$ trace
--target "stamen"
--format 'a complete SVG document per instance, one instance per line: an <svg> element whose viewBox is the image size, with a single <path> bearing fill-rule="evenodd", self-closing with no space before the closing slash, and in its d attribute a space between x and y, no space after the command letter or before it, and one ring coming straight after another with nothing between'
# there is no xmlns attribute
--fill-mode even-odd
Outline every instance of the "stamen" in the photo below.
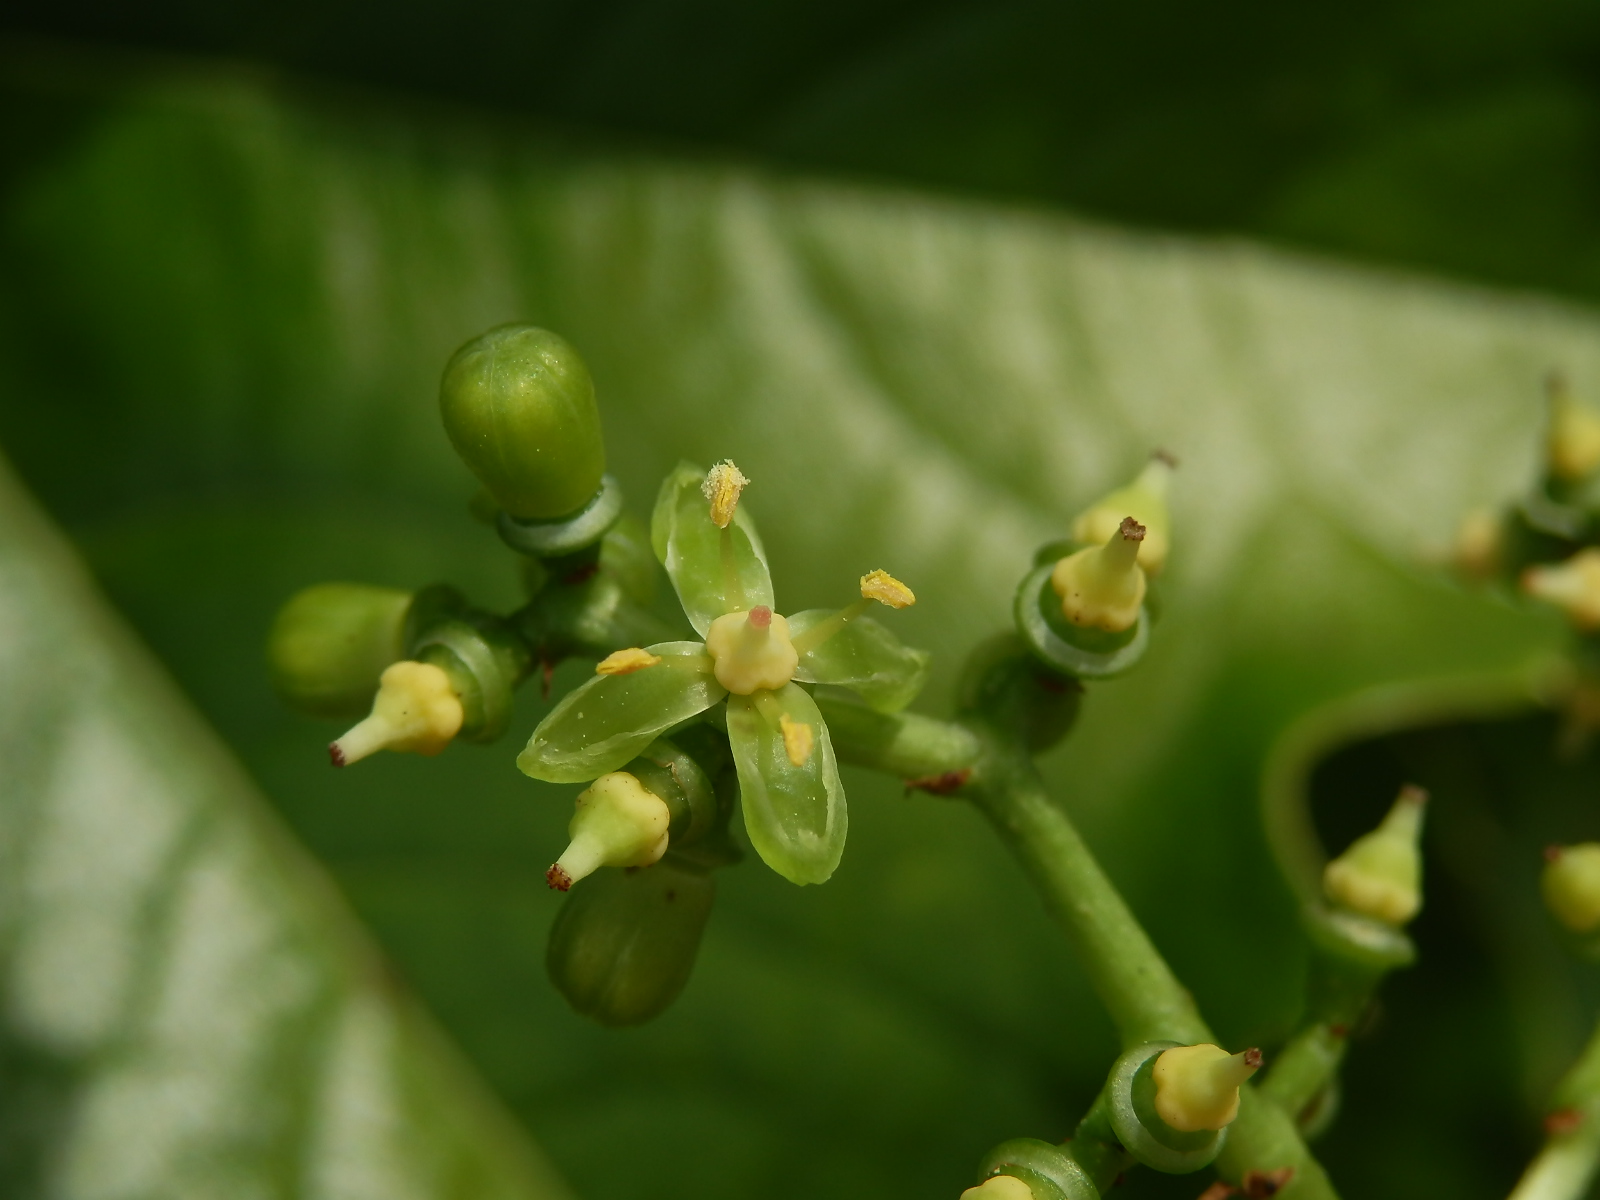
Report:
<svg viewBox="0 0 1600 1200"><path fill-rule="evenodd" d="M813 751L814 745L814 731L809 723L795 721L787 712L781 714L779 723L784 742L786 754L791 764L797 768L806 766Z"/></svg>
<svg viewBox="0 0 1600 1200"><path fill-rule="evenodd" d="M709 502L711 519L719 528L726 529L733 519L741 493L750 482L731 460L724 460L711 467L702 486L702 493Z"/></svg>
<svg viewBox="0 0 1600 1200"><path fill-rule="evenodd" d="M654 666L662 661L661 657L641 648L636 647L615 651L596 664L595 674L608 676L629 674Z"/></svg>
<svg viewBox="0 0 1600 1200"><path fill-rule="evenodd" d="M875 600L895 609L902 609L916 603L915 595L905 584L891 576L885 570L875 569L859 579L861 594L864 599Z"/></svg>

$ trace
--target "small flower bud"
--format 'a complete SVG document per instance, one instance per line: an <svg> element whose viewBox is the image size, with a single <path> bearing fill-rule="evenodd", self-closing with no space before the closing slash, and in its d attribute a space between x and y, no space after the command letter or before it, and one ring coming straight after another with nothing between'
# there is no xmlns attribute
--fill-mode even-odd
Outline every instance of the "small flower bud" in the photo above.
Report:
<svg viewBox="0 0 1600 1200"><path fill-rule="evenodd" d="M1008 1175L995 1175L979 1185L965 1190L961 1195L960 1200L1036 1200L1034 1193L1026 1183L1017 1177Z"/></svg>
<svg viewBox="0 0 1600 1200"><path fill-rule="evenodd" d="M711 520L719 528L726 529L733 519L742 491L750 482L731 460L725 460L713 466L708 472L702 487L702 493L709 503Z"/></svg>
<svg viewBox="0 0 1600 1200"><path fill-rule="evenodd" d="M556 334L530 325L504 325L488 332L458 348L447 365L441 382L440 409L448 437L465 462L507 514L523 520L545 520L565 516L586 505L600 488L604 469L604 448L591 376L574 347Z"/></svg>
<svg viewBox="0 0 1600 1200"><path fill-rule="evenodd" d="M1582 550L1560 564L1530 567L1522 573L1521 584L1523 591L1533 597L1550 603L1563 610L1576 627L1585 631L1600 630L1600 549L1591 547Z"/></svg>
<svg viewBox="0 0 1600 1200"><path fill-rule="evenodd" d="M714 620L707 633L706 646L712 658L715 676L722 687L737 695L749 695L761 689L777 690L792 680L798 666L799 656L792 641L787 620L765 606L758 606L746 612L728 613Z"/></svg>
<svg viewBox="0 0 1600 1200"><path fill-rule="evenodd" d="M863 599L874 600L894 609L901 609L914 605L916 601L914 594L906 585L879 568L860 578L860 591Z"/></svg>
<svg viewBox="0 0 1600 1200"><path fill-rule="evenodd" d="M325 583L306 588L289 599L276 616L268 641L268 659L275 687L285 700L300 710L317 716L350 717L367 710L383 670L403 656L404 627L413 595L398 590L347 583Z"/></svg>
<svg viewBox="0 0 1600 1200"><path fill-rule="evenodd" d="M430 755L441 753L463 726L464 708L445 671L433 664L402 660L384 670L370 715L329 746L333 765L343 767L384 749Z"/></svg>
<svg viewBox="0 0 1600 1200"><path fill-rule="evenodd" d="M1166 1049L1156 1060L1151 1074L1155 1085L1154 1106L1159 1117L1170 1127L1181 1132L1215 1131L1223 1129L1236 1118L1239 1106L1239 1087L1261 1067L1262 1055L1257 1048L1232 1055L1212 1043Z"/></svg>
<svg viewBox="0 0 1600 1200"><path fill-rule="evenodd" d="M1551 846L1545 851L1546 863L1541 880L1541 888L1546 906L1555 918L1568 929L1577 934L1587 934L1600 928L1600 843L1584 843L1567 847Z"/></svg>
<svg viewBox="0 0 1600 1200"><path fill-rule="evenodd" d="M1578 401L1562 375L1552 375L1548 383L1549 403L1549 425L1547 441L1547 458L1550 473L1564 482L1579 482L1600 466L1600 412Z"/></svg>
<svg viewBox="0 0 1600 1200"><path fill-rule="evenodd" d="M1503 525L1498 515L1492 509L1480 508L1468 513L1458 528L1452 555L1453 562L1463 574L1474 579L1487 579L1492 577L1500 567L1504 538Z"/></svg>
<svg viewBox="0 0 1600 1200"><path fill-rule="evenodd" d="M1074 625L1118 633L1130 628L1137 622L1146 591L1146 578L1137 561L1139 548L1147 534L1146 528L1130 516L1124 518L1104 545L1081 550L1060 560L1051 574L1051 583L1062 604L1063 615Z"/></svg>
<svg viewBox="0 0 1600 1200"><path fill-rule="evenodd" d="M595 673L599 675L618 675L629 674L656 665L662 661L660 656L652 654L644 649L636 647L613 652L596 664Z"/></svg>
<svg viewBox="0 0 1600 1200"><path fill-rule="evenodd" d="M1407 785L1377 829L1355 840L1345 852L1326 866L1323 878L1324 893L1334 904L1398 927L1409 921L1422 906L1420 836L1427 794L1422 789Z"/></svg>
<svg viewBox="0 0 1600 1200"><path fill-rule="evenodd" d="M1136 549L1140 565L1152 579L1163 570L1170 546L1170 518L1166 499L1171 476L1177 463L1169 455L1158 453L1131 484L1113 491L1094 503L1075 518L1072 528L1073 537L1081 543L1103 545L1118 531L1124 519L1129 516L1147 529L1144 540Z"/></svg>
<svg viewBox="0 0 1600 1200"><path fill-rule="evenodd" d="M602 775L577 797L575 811L568 830L571 842L556 863L548 869L547 880L553 889L564 891L602 866L625 867L647 866L659 860L668 848L671 814L667 803L644 787L634 775L619 771Z"/></svg>

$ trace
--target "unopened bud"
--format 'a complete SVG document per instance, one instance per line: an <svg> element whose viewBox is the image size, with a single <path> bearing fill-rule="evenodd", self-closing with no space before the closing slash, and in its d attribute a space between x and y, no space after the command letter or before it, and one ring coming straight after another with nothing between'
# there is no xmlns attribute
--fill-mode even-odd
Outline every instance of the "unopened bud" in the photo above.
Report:
<svg viewBox="0 0 1600 1200"><path fill-rule="evenodd" d="M1262 1056L1258 1048L1231 1055L1212 1043L1168 1049L1159 1055L1153 1067L1154 1106L1159 1117L1170 1127L1181 1132L1215 1131L1223 1129L1236 1118L1239 1106L1239 1089L1261 1066Z"/></svg>
<svg viewBox="0 0 1600 1200"><path fill-rule="evenodd" d="M1420 835L1427 794L1421 789L1407 785L1377 829L1355 840L1345 852L1326 866L1322 885L1329 900L1344 908L1398 927L1413 918L1422 905Z"/></svg>
<svg viewBox="0 0 1600 1200"><path fill-rule="evenodd" d="M1600 629L1600 550L1592 547L1582 550L1560 564L1531 567L1524 571L1521 580L1523 590L1529 595L1552 604L1561 609L1579 629L1589 631Z"/></svg>
<svg viewBox="0 0 1600 1200"><path fill-rule="evenodd" d="M1061 601L1063 614L1074 625L1115 633L1127 630L1137 622L1146 591L1146 578L1137 561L1139 548L1147 534L1147 529L1130 516L1124 518L1104 544L1079 551L1060 560L1052 572L1051 583Z"/></svg>
<svg viewBox="0 0 1600 1200"><path fill-rule="evenodd" d="M1475 579L1491 578L1499 568L1504 539L1502 521L1492 509L1480 508L1468 513L1458 528L1452 557L1457 568L1466 575Z"/></svg>
<svg viewBox="0 0 1600 1200"><path fill-rule="evenodd" d="M333 765L343 767L383 749L429 755L440 754L461 729L465 711L444 670L429 663L402 661L392 664L383 672L370 715L329 746Z"/></svg>
<svg viewBox="0 0 1600 1200"><path fill-rule="evenodd" d="M916 600L910 588L881 569L875 569L860 579L860 595L867 600L875 600L895 609L901 609L914 605Z"/></svg>
<svg viewBox="0 0 1600 1200"><path fill-rule="evenodd" d="M710 468L702 486L702 493L709 503L711 520L717 527L726 529L733 519L742 491L751 482L731 460L724 460Z"/></svg>
<svg viewBox="0 0 1600 1200"><path fill-rule="evenodd" d="M960 1200L1036 1200L1034 1192L1023 1180L1011 1175L995 1175L979 1185L965 1190L961 1195Z"/></svg>
<svg viewBox="0 0 1600 1200"><path fill-rule="evenodd" d="M1547 908L1560 923L1574 933L1585 934L1600 928L1600 843L1584 843L1567 847L1553 846L1545 851L1546 863L1541 880L1541 888Z"/></svg>
<svg viewBox="0 0 1600 1200"><path fill-rule="evenodd" d="M1600 467L1600 413L1577 400L1565 380L1560 375L1552 375L1548 385L1550 405L1547 445L1548 464L1551 474L1566 482L1578 482Z"/></svg>
<svg viewBox="0 0 1600 1200"><path fill-rule="evenodd" d="M367 709L384 669L403 656L403 633L413 594L392 589L352 583L328 583L310 586L290 598L276 616L268 642L268 660L278 692L298 709L318 716L351 717Z"/></svg>
<svg viewBox="0 0 1600 1200"><path fill-rule="evenodd" d="M1166 498L1175 462L1169 455L1158 453L1131 484L1115 490L1094 503L1075 518L1072 528L1072 536L1081 543L1103 544L1117 532L1124 518L1130 515L1147 530L1145 538L1137 550L1139 564L1153 578L1164 568L1170 546L1170 517Z"/></svg>
<svg viewBox="0 0 1600 1200"><path fill-rule="evenodd" d="M644 787L634 775L619 771L602 775L577 797L575 811L568 830L571 842L546 875L551 888L564 891L602 866L625 867L647 866L659 860L668 848L671 814L667 803Z"/></svg>

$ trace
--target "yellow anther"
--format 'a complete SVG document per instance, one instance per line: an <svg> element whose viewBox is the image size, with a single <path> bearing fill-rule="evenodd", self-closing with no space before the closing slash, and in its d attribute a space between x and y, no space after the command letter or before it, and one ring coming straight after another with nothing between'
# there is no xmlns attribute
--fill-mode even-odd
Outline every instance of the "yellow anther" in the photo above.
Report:
<svg viewBox="0 0 1600 1200"><path fill-rule="evenodd" d="M1022 1180L1010 1175L996 1175L976 1186L965 1190L961 1195L960 1200L1036 1200L1032 1189Z"/></svg>
<svg viewBox="0 0 1600 1200"><path fill-rule="evenodd" d="M1330 901L1347 909L1398 926L1413 918L1422 905L1420 837L1427 792L1407 785L1377 829L1355 840L1345 852L1326 866L1323 878L1324 891Z"/></svg>
<svg viewBox="0 0 1600 1200"><path fill-rule="evenodd" d="M860 578L860 591L863 599L875 600L895 609L902 609L912 605L917 601L910 588L881 569L876 569Z"/></svg>
<svg viewBox="0 0 1600 1200"><path fill-rule="evenodd" d="M1239 1089L1260 1067L1263 1057L1257 1048L1233 1055L1213 1044L1170 1048L1158 1057L1153 1067L1154 1105L1158 1116L1173 1129L1183 1132L1223 1129L1236 1118L1239 1106Z"/></svg>
<svg viewBox="0 0 1600 1200"><path fill-rule="evenodd" d="M702 493L709 503L711 520L720 528L727 528L734 516L742 491L750 482L731 460L722 460L709 470L702 486Z"/></svg>
<svg viewBox="0 0 1600 1200"><path fill-rule="evenodd" d="M714 620L707 633L706 644L713 661L713 669L718 682L731 693L747 696L761 689L777 690L791 681L798 666L799 656L791 639L787 620L763 605L746 612L729 613Z"/></svg>
<svg viewBox="0 0 1600 1200"><path fill-rule="evenodd" d="M809 723L796 721L787 713L783 713L780 718L780 727L787 757L794 767L804 767L810 759L814 746L814 729Z"/></svg>
<svg viewBox="0 0 1600 1200"><path fill-rule="evenodd" d="M1146 591L1146 577L1137 562L1139 547L1148 531L1130 516L1124 518L1105 544L1079 551L1060 560L1052 572L1051 580L1067 620L1079 626L1113 632L1125 631L1136 623Z"/></svg>
<svg viewBox="0 0 1600 1200"><path fill-rule="evenodd" d="M1576 627L1585 631L1600 629L1600 549L1590 547L1580 551L1564 562L1556 565L1531 567L1524 571L1521 580L1522 589L1529 595L1552 604L1563 610Z"/></svg>
<svg viewBox="0 0 1600 1200"><path fill-rule="evenodd" d="M1481 508L1468 513L1458 528L1453 555L1456 566L1464 573L1472 578L1485 579L1494 575L1499 565L1503 539L1502 523L1494 510Z"/></svg>
<svg viewBox="0 0 1600 1200"><path fill-rule="evenodd" d="M551 887L563 891L601 866L634 867L652 865L664 855L669 843L670 810L664 801L644 787L636 777L626 772L613 772L601 776L577 797L574 815L569 825L570 844L545 876Z"/></svg>
<svg viewBox="0 0 1600 1200"><path fill-rule="evenodd" d="M1600 843L1585 843L1567 847L1553 846L1545 851L1546 863L1541 880L1541 888L1547 908L1560 923L1575 933L1586 934L1600 927Z"/></svg>
<svg viewBox="0 0 1600 1200"><path fill-rule="evenodd" d="M1146 528L1145 538L1137 549L1138 563L1153 578L1164 568L1170 547L1170 518L1166 498L1175 462L1170 456L1158 453L1131 484L1113 491L1094 503L1075 518L1071 531L1074 538L1083 544L1102 545L1115 535L1125 517L1131 516Z"/></svg>
<svg viewBox="0 0 1600 1200"><path fill-rule="evenodd" d="M1552 474L1565 481L1576 482L1587 476L1600 466L1600 413L1576 400L1564 379L1553 375L1549 381L1550 417L1547 444L1548 465Z"/></svg>
<svg viewBox="0 0 1600 1200"><path fill-rule="evenodd" d="M660 656L655 655L644 649L635 647L613 652L596 665L595 673L599 675L625 675L653 666L662 661Z"/></svg>
<svg viewBox="0 0 1600 1200"><path fill-rule="evenodd" d="M383 672L371 714L330 745L330 756L335 766L346 766L383 749L431 755L439 754L460 730L464 717L464 709L445 672L435 665L411 661L393 663Z"/></svg>

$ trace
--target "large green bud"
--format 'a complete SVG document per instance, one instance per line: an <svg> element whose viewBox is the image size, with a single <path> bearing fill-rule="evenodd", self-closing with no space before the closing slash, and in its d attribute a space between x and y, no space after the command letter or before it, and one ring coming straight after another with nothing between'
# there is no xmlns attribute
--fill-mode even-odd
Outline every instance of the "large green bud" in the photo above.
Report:
<svg viewBox="0 0 1600 1200"><path fill-rule="evenodd" d="M370 706L384 669L404 656L404 632L413 594L397 590L352 583L323 583L303 589L288 600L276 616L268 641L268 660L274 684L281 696L297 709L316 716L343 717L364 713Z"/></svg>
<svg viewBox="0 0 1600 1200"><path fill-rule="evenodd" d="M584 506L600 488L604 467L604 449L591 375L573 346L555 333L529 325L504 325L491 330L460 347L448 362L441 382L440 405L445 429L459 455L507 513L522 520L544 520L565 516Z"/></svg>
<svg viewBox="0 0 1600 1200"><path fill-rule="evenodd" d="M635 1025L651 1019L670 1005L688 981L713 901L715 884L710 874L677 864L671 856L651 866L634 870L602 869L572 888L552 928L547 949L547 969L554 984L577 1011L607 1026Z"/></svg>

